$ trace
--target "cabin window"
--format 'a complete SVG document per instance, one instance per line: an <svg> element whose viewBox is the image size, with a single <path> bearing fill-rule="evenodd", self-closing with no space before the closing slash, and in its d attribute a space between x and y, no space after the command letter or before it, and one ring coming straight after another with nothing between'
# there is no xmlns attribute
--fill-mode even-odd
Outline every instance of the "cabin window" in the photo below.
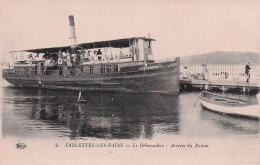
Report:
<svg viewBox="0 0 260 165"><path fill-rule="evenodd" d="M94 73L94 69L93 66L84 66L83 69L82 69L84 74L93 74Z"/></svg>
<svg viewBox="0 0 260 165"><path fill-rule="evenodd" d="M32 75L37 75L37 67L34 67L34 69L32 73L34 74ZM39 74L41 73L41 69L40 71L41 67L40 66L39 70Z"/></svg>
<svg viewBox="0 0 260 165"><path fill-rule="evenodd" d="M93 66L90 66L89 69L89 73L92 74L93 74Z"/></svg>
<svg viewBox="0 0 260 165"><path fill-rule="evenodd" d="M114 73L118 73L118 65L114 65L113 68Z"/></svg>
<svg viewBox="0 0 260 165"><path fill-rule="evenodd" d="M106 73L111 73L111 65L106 65Z"/></svg>
<svg viewBox="0 0 260 165"><path fill-rule="evenodd" d="M101 65L101 74L108 74L112 72L111 65Z"/></svg>
<svg viewBox="0 0 260 165"><path fill-rule="evenodd" d="M22 75L23 74L23 70L22 69L24 68L15 68L15 74L18 75Z"/></svg>
<svg viewBox="0 0 260 165"><path fill-rule="evenodd" d="M105 68L106 70L105 66L106 65L101 65L101 74L105 74Z"/></svg>
<svg viewBox="0 0 260 165"><path fill-rule="evenodd" d="M33 74L31 73L32 69L33 68L31 68L17 67L19 68L15 68L15 74L18 75L26 75Z"/></svg>

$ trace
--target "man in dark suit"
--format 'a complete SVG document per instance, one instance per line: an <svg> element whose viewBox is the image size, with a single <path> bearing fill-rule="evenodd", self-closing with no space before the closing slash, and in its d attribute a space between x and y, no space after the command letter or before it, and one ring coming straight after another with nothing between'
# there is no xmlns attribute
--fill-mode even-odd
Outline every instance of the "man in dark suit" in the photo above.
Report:
<svg viewBox="0 0 260 165"><path fill-rule="evenodd" d="M102 53L100 49L98 49L97 54L98 55L102 55Z"/></svg>
<svg viewBox="0 0 260 165"><path fill-rule="evenodd" d="M250 63L249 61L245 68L245 74L247 75L247 79L246 82L249 82L250 76L250 72L251 66L250 68Z"/></svg>

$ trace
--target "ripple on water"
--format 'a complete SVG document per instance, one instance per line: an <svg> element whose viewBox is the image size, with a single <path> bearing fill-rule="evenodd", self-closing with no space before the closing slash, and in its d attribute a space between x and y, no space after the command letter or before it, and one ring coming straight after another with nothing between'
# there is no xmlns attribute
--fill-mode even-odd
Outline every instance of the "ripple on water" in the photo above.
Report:
<svg viewBox="0 0 260 165"><path fill-rule="evenodd" d="M74 91L51 90L41 89L3 88L3 130L4 136L32 137L51 138L88 139L152 139L155 137L176 137L174 136L205 137L251 136L258 137L259 129L259 121L224 115L203 110L198 103L194 106L199 93L195 92L191 93L182 93L176 96L155 94L106 93L90 92L83 92L82 96L88 100L87 104L78 104L77 99L78 92Z"/></svg>

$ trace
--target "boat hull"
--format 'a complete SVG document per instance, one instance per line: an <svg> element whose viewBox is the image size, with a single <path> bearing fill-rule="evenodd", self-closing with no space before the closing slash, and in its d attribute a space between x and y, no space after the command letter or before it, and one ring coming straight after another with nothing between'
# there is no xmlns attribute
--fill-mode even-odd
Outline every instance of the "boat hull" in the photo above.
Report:
<svg viewBox="0 0 260 165"><path fill-rule="evenodd" d="M62 75L55 76L47 75L37 75L23 76L8 74L4 74L3 77L10 83L16 86L21 87L51 88L54 89L66 89L88 91L116 91L139 92L153 92L164 93L175 94L179 92L179 71L177 67L172 67L172 68L153 70L142 71L135 73L123 73L103 75L90 75L72 76L72 75L65 79Z"/></svg>
<svg viewBox="0 0 260 165"><path fill-rule="evenodd" d="M209 98L206 98L201 95L200 96L200 102L201 106L207 109L215 112L227 114L232 115L241 116L258 119L260 118L260 108L259 104L249 104L251 103L245 104L236 104L234 103L230 105L229 106L227 102L221 102L215 101Z"/></svg>

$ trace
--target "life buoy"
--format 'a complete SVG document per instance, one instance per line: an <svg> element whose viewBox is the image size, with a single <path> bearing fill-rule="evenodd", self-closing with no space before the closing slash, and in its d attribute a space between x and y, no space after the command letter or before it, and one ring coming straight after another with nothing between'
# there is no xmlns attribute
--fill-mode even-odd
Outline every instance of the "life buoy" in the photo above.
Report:
<svg viewBox="0 0 260 165"><path fill-rule="evenodd" d="M91 54L90 59L92 62L96 62L96 60L97 60L95 55L92 55Z"/></svg>
<svg viewBox="0 0 260 165"><path fill-rule="evenodd" d="M105 61L109 62L110 60L110 55L106 54L105 53L104 60Z"/></svg>
<svg viewBox="0 0 260 165"><path fill-rule="evenodd" d="M63 61L62 58L59 58L58 61L58 65L62 65Z"/></svg>
<svg viewBox="0 0 260 165"><path fill-rule="evenodd" d="M103 59L102 55L98 55L97 58L98 63L99 62L103 62Z"/></svg>
<svg viewBox="0 0 260 165"><path fill-rule="evenodd" d="M116 61L120 59L119 55L117 54L112 55L114 56L114 60L116 60Z"/></svg>

